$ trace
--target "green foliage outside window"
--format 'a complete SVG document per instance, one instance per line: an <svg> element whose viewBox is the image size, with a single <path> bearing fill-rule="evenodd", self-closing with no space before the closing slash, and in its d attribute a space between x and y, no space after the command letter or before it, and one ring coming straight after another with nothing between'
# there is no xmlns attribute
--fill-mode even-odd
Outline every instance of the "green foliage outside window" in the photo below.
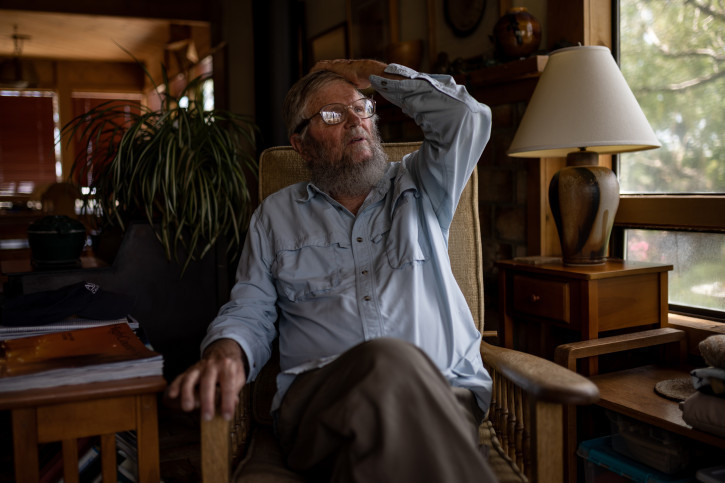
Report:
<svg viewBox="0 0 725 483"><path fill-rule="evenodd" d="M713 196L725 195L725 4L720 0L620 0L620 66L626 78L662 145L660 149L619 156L618 172L622 194L667 195L699 194ZM672 264L674 269L669 276L669 301L671 305L685 307L685 312L703 313L722 318L725 314L725 234L699 232L695 228L685 231L661 230L625 230L626 259ZM725 214L721 214L723 222L721 228L725 228Z"/></svg>
<svg viewBox="0 0 725 483"><path fill-rule="evenodd" d="M623 193L725 193L725 4L719 0L620 0L620 60L623 73L662 144L660 149L622 156L619 172Z"/></svg>

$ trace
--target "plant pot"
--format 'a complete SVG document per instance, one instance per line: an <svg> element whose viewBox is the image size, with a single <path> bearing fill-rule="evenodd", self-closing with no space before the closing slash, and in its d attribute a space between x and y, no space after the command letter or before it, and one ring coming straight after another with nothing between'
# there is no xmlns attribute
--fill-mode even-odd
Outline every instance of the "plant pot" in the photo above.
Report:
<svg viewBox="0 0 725 483"><path fill-rule="evenodd" d="M80 264L80 256L86 241L86 230L83 224L79 221L64 215L50 215L33 222L28 229L28 240L32 255L33 265L44 267L74 265Z"/></svg>

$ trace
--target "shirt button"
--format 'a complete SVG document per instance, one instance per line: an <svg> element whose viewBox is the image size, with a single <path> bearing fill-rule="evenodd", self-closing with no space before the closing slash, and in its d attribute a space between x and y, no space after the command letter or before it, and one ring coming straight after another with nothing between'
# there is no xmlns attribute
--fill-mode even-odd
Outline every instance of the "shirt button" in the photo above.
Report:
<svg viewBox="0 0 725 483"><path fill-rule="evenodd" d="M362 242L363 240L363 238L361 237L357 237L356 241L358 242Z"/></svg>
<svg viewBox="0 0 725 483"><path fill-rule="evenodd" d="M363 299L366 301L370 301L371 299L371 297L369 296L365 296Z"/></svg>

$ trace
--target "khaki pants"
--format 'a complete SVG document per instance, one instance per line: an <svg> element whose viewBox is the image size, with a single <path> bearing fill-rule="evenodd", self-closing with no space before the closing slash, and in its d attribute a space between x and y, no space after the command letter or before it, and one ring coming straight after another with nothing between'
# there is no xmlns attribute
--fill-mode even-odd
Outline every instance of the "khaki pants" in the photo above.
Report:
<svg viewBox="0 0 725 483"><path fill-rule="evenodd" d="M463 389L453 389L426 355L412 344L392 339L377 339L356 346L328 365L298 376L283 400L278 414L277 427L283 452L290 467L315 482L413 482L458 483L496 481L478 444L477 428L482 416L471 392Z"/></svg>

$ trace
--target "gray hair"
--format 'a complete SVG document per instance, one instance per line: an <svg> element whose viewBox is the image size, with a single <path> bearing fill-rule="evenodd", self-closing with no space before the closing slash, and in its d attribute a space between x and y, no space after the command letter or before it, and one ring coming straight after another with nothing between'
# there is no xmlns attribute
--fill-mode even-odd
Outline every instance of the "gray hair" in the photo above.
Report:
<svg viewBox="0 0 725 483"><path fill-rule="evenodd" d="M287 131L288 139L292 136L296 127L305 119L304 114L310 98L323 87L332 83L341 81L349 84L354 87L352 83L345 78L334 72L325 70L320 70L306 75L297 81L289 90L284 100L283 107L283 116Z"/></svg>

